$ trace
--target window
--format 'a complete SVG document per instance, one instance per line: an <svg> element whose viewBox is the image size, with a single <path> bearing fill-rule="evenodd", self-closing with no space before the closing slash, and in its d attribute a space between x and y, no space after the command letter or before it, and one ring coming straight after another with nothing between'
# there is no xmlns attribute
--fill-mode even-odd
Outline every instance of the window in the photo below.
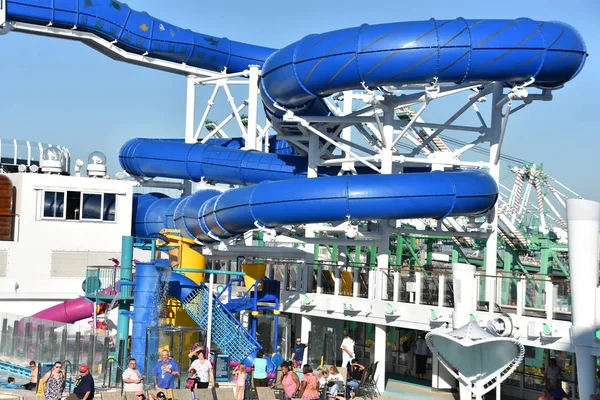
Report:
<svg viewBox="0 0 600 400"><path fill-rule="evenodd" d="M65 192L44 192L43 218L64 218L64 200Z"/></svg>
<svg viewBox="0 0 600 400"><path fill-rule="evenodd" d="M55 191L45 191L43 197L43 204L42 215L44 219L59 219L89 221L105 221L112 222L116 221L116 194L112 193L88 193L76 191L57 192Z"/></svg>

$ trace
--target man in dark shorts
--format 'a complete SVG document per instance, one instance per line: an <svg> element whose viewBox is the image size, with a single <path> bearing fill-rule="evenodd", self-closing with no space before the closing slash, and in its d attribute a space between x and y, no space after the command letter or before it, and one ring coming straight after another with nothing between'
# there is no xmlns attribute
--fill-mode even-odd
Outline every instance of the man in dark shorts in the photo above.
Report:
<svg viewBox="0 0 600 400"><path fill-rule="evenodd" d="M93 378L89 372L87 365L82 365L79 370L81 375L77 380L72 394L67 397L67 400L92 400L94 397L95 388L94 387L94 382Z"/></svg>

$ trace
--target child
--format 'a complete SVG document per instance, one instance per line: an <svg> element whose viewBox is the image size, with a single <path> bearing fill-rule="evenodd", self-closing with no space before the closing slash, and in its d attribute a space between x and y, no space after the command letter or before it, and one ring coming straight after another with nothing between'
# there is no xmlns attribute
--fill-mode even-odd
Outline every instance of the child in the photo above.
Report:
<svg viewBox="0 0 600 400"><path fill-rule="evenodd" d="M247 372L245 364L242 363L236 367L233 372L234 375L237 375L235 394L235 400L243 400L244 398L245 387L247 378Z"/></svg>
<svg viewBox="0 0 600 400"><path fill-rule="evenodd" d="M190 369L189 372L189 376L186 381L186 388L191 390L192 391L197 386L196 383L197 371L194 369Z"/></svg>
<svg viewBox="0 0 600 400"><path fill-rule="evenodd" d="M321 393L323 398L327 398L326 393L327 395L327 383L329 379L329 371L327 368L323 368L320 373L319 386L320 393Z"/></svg>

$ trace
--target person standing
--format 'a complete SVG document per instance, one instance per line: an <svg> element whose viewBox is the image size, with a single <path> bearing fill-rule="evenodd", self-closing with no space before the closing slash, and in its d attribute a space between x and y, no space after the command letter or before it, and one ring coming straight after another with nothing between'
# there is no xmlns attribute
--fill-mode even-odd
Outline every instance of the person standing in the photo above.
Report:
<svg viewBox="0 0 600 400"><path fill-rule="evenodd" d="M44 396L46 400L60 400L65 386L65 381L64 374L62 371L62 364L60 361L56 361L53 366L52 369L45 374L40 381L40 383L44 389Z"/></svg>
<svg viewBox="0 0 600 400"><path fill-rule="evenodd" d="M208 388L210 384L214 382L213 378L213 374L212 365L210 361L205 358L204 350L197 352L198 358L194 361L192 363L188 371L195 370L196 372L196 383L197 387L203 389Z"/></svg>
<svg viewBox="0 0 600 400"><path fill-rule="evenodd" d="M21 386L26 390L34 390L37 388L38 374L38 367L35 361L31 360L29 364L29 368L31 369L30 379L30 383L25 384Z"/></svg>
<svg viewBox="0 0 600 400"><path fill-rule="evenodd" d="M428 356L428 348L424 336L424 334L420 334L415 346L415 350L416 364L415 371L418 379L423 379L426 372L426 368Z"/></svg>
<svg viewBox="0 0 600 400"><path fill-rule="evenodd" d="M284 395L284 400L290 400L296 397L296 395L300 387L300 381L297 374L293 371L293 364L289 362L284 362L281 366L281 370L283 375L282 379L269 387L272 389L276 386L280 385L283 387Z"/></svg>
<svg viewBox="0 0 600 400"><path fill-rule="evenodd" d="M413 377L412 372L414 366L415 350L416 334L413 330L407 339L403 342L401 347L406 355L406 369L403 376Z"/></svg>
<svg viewBox="0 0 600 400"><path fill-rule="evenodd" d="M296 337L296 342L292 350L291 359L293 363L295 368L297 368L301 366L304 358L304 353L307 346L306 344L303 344L300 337L298 337L297 339Z"/></svg>
<svg viewBox="0 0 600 400"><path fill-rule="evenodd" d="M254 359L253 364L254 371L253 372L253 377L254 387L267 387L267 367L268 363L264 356L263 352L259 351L256 358Z"/></svg>
<svg viewBox="0 0 600 400"><path fill-rule="evenodd" d="M163 350L161 353L161 359L155 366L152 371L154 376L155 389L158 391L162 391L166 392L167 397L173 399L173 393L175 376L179 376L180 372L178 365L173 359L169 357L169 351Z"/></svg>
<svg viewBox="0 0 600 400"><path fill-rule="evenodd" d="M349 330L344 338L340 347L342 350L342 363L341 367L346 368L351 361L354 357L354 347L355 343L353 337L353 331Z"/></svg>
<svg viewBox="0 0 600 400"><path fill-rule="evenodd" d="M145 379L136 367L137 363L135 358L131 358L128 363L128 368L123 372L122 377L124 385L123 386L123 390L126 392L134 392L143 391L143 383Z"/></svg>
<svg viewBox="0 0 600 400"><path fill-rule="evenodd" d="M94 382L93 378L89 372L87 365L82 365L79 369L80 375L76 381L75 386L72 393L65 400L93 400L95 392Z"/></svg>

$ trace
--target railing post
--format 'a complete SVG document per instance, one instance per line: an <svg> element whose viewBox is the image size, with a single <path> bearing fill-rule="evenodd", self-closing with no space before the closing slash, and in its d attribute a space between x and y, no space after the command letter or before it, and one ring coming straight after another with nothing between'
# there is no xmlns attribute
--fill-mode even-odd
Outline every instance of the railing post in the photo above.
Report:
<svg viewBox="0 0 600 400"><path fill-rule="evenodd" d="M421 304L422 286L422 272L418 271L416 272L415 273L415 303L416 305Z"/></svg>
<svg viewBox="0 0 600 400"><path fill-rule="evenodd" d="M545 290L545 307L546 317L550 322L553 318L554 303L553 286L552 280L550 276L546 277L544 292Z"/></svg>
<svg viewBox="0 0 600 400"><path fill-rule="evenodd" d="M352 296L356 299L359 295L360 291L360 274L361 268L355 266L353 269L353 292Z"/></svg>
<svg viewBox="0 0 600 400"><path fill-rule="evenodd" d="M321 294L322 292L322 281L323 267L322 263L318 263L317 270L317 285L316 292L317 294Z"/></svg>
<svg viewBox="0 0 600 400"><path fill-rule="evenodd" d="M13 357L17 357L18 355L17 348L19 341L19 336L20 338L19 331L19 325L20 325L18 320L14 320L13 325L12 347L12 352L11 352Z"/></svg>
<svg viewBox="0 0 600 400"><path fill-rule="evenodd" d="M517 304L516 315L521 316L522 316L524 308L525 303L526 289L526 282L525 278L522 274L519 278L519 280L517 288Z"/></svg>
<svg viewBox="0 0 600 400"><path fill-rule="evenodd" d="M67 331L64 327L61 333L61 341L59 355L59 359L63 359L63 360L67 358Z"/></svg>
<svg viewBox="0 0 600 400"><path fill-rule="evenodd" d="M335 296L339 296L340 294L341 280L340 266L336 263L334 266L334 294Z"/></svg>
<svg viewBox="0 0 600 400"><path fill-rule="evenodd" d="M398 267L394 269L393 295L393 299L392 297L393 302L398 302L399 300L399 294L401 286L401 268Z"/></svg>
<svg viewBox="0 0 600 400"><path fill-rule="evenodd" d="M7 346L8 336L8 320L7 318L3 318L2 323L2 330L0 340L0 354L5 355L6 350Z"/></svg>
<svg viewBox="0 0 600 400"><path fill-rule="evenodd" d="M34 355L32 359L36 360L40 360L44 359L43 355L44 351L44 327L42 324L38 324L37 327L36 348L36 352Z"/></svg>
<svg viewBox="0 0 600 400"><path fill-rule="evenodd" d="M73 356L73 365L77 368L79 368L80 364L81 341L81 332L77 331L75 335L74 353Z"/></svg>
<svg viewBox="0 0 600 400"><path fill-rule="evenodd" d="M438 307L442 307L444 306L445 292L445 275L441 273L438 277Z"/></svg>

